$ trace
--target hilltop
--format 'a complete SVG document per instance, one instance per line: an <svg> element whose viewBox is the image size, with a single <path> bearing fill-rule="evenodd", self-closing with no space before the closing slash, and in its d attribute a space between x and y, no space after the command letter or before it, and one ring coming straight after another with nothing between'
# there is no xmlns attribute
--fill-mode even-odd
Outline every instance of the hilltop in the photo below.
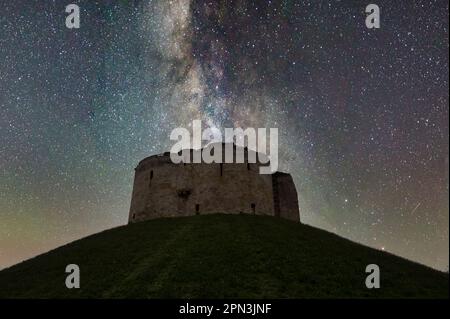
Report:
<svg viewBox="0 0 450 319"><path fill-rule="evenodd" d="M242 215L206 215L199 216L157 219L111 229L79 240L4 270L0 271L0 298L331 298L335 297L378 298L448 298L449 278L446 274L390 254L363 246L316 228L273 217ZM81 289L67 289L65 285L65 267L69 264L78 264L81 271ZM365 285L365 267L369 264L378 264L381 270L381 288L369 290Z"/></svg>

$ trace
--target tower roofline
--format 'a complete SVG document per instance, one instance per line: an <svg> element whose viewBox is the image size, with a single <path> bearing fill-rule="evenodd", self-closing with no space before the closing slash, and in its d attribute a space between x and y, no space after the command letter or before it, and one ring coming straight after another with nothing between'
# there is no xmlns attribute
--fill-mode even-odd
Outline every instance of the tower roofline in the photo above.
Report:
<svg viewBox="0 0 450 319"><path fill-rule="evenodd" d="M233 144L234 149L238 147L244 149L244 151L248 151L250 149L246 146L242 147L233 142L217 142L215 143L211 143L199 149L189 148L185 148L180 151L180 152L185 151L191 151L189 152L198 151L203 151L203 150L211 145L216 144L222 144L223 148L226 145ZM146 157L140 161L139 162L136 168L140 166L142 164L146 162L150 159L152 159L162 157L170 157L171 152L170 151L166 151L166 152L156 154ZM262 152L252 151L256 153L258 153L257 154ZM268 156L263 153L265 156Z"/></svg>

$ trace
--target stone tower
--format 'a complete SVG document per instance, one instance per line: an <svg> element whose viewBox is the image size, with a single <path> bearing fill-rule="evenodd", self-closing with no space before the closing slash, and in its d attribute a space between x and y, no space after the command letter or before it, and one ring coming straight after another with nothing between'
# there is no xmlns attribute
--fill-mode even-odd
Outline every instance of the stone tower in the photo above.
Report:
<svg viewBox="0 0 450 319"><path fill-rule="evenodd" d="M300 222L297 192L291 175L279 172L272 174L259 174L260 163L248 163L248 150L245 149L244 163L184 163L176 164L172 162L169 152L148 157L142 160L135 169L135 176L129 216L129 223L162 217L170 217L220 213L233 214L251 214L276 216ZM204 150L195 151L190 150L191 155Z"/></svg>

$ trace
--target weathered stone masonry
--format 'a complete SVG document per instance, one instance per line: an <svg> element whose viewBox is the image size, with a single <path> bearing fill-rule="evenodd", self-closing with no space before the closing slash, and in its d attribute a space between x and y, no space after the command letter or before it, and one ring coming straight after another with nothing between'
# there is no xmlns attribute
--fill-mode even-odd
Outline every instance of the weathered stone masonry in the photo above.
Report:
<svg viewBox="0 0 450 319"><path fill-rule="evenodd" d="M235 214L239 213L277 216L295 221L300 221L296 188L291 175L279 172L269 175L258 174L260 163L248 163L248 157L246 151L245 163L210 163L188 163L174 164L170 158L169 152L163 154L151 156L141 161L136 168L129 218L129 223L162 217L186 216L218 213Z"/></svg>

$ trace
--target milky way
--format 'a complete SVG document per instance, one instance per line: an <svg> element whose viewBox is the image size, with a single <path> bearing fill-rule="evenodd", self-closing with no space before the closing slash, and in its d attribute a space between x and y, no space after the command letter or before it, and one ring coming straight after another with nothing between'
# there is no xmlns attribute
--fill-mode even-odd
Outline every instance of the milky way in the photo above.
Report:
<svg viewBox="0 0 450 319"><path fill-rule="evenodd" d="M188 127L195 118L212 127L278 127L280 134L280 169L293 175L298 190L302 222L334 232L343 237L441 269L448 269L449 250L448 151L448 1L373 1L381 7L381 29L366 29L365 1L165 1L8 1L0 6L0 268L92 233L126 223L135 165L144 157L168 150L173 143L168 136L175 127ZM65 28L65 4L76 3L81 7L81 29Z"/></svg>

